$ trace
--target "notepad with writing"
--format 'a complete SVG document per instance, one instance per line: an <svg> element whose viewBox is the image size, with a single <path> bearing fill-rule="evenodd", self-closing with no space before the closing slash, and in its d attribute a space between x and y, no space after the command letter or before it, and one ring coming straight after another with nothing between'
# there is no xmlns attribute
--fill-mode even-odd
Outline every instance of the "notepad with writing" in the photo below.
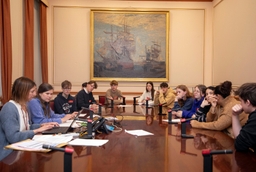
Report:
<svg viewBox="0 0 256 172"><path fill-rule="evenodd" d="M25 151L44 152L48 152L51 150L42 148L43 143L44 144L53 145L51 146L61 147L67 145L69 141L73 139L73 136L69 136L53 135L37 135L32 138L34 139L29 139L19 142L8 145L5 148L9 149Z"/></svg>

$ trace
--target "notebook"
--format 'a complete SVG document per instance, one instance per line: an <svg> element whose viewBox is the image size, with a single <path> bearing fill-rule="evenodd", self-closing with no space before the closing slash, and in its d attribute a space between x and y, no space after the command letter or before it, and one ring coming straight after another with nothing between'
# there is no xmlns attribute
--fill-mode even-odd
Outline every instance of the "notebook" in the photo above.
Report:
<svg viewBox="0 0 256 172"><path fill-rule="evenodd" d="M55 127L49 130L43 131L42 134L66 134L71 128L73 124L77 119L76 119L82 112L83 114L84 109L82 109L82 110L78 112L76 116L73 120L69 126L63 127Z"/></svg>

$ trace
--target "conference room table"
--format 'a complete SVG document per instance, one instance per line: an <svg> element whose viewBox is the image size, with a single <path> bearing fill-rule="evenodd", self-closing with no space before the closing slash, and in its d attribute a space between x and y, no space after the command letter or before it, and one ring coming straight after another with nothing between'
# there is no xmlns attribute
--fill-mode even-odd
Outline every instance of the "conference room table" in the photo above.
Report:
<svg viewBox="0 0 256 172"><path fill-rule="evenodd" d="M255 154L251 153L236 152L234 148L234 140L223 132L206 130L191 128L189 121L186 125L186 134L194 136L193 138L181 138L181 123L169 124L159 116L156 108L149 108L139 105L128 105L125 107L116 107L112 108L102 107L102 116L107 117L111 116L117 118L115 123L118 128L109 134L102 133L96 135L96 139L105 139L110 140L101 147L89 146L67 146L74 149L72 156L72 171L75 172L157 172L196 172L204 171L204 158L201 151L205 149L218 150L233 150L233 154L220 154L212 155L212 168L213 172L224 172L255 171L256 167L256 158ZM0 163L0 172L7 172L11 171L38 172L64 171L64 152L52 151L47 153L43 153L24 151L14 151ZM152 133L152 135L140 136L131 135L126 132L130 130L143 130Z"/></svg>

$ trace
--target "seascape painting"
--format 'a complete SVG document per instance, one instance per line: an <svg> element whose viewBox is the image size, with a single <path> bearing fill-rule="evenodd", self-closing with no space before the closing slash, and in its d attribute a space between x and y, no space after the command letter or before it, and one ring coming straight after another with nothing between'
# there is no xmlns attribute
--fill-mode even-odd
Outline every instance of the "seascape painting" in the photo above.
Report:
<svg viewBox="0 0 256 172"><path fill-rule="evenodd" d="M106 11L91 10L91 79L105 81L115 79L126 81L167 81L169 75L168 39L169 35L168 31L169 27L169 12L165 11L125 11L119 10L112 11L104 10Z"/></svg>

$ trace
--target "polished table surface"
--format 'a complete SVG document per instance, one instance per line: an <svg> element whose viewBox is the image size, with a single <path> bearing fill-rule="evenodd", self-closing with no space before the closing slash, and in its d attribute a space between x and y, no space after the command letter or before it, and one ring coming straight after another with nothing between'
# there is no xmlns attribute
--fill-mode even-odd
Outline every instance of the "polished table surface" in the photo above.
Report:
<svg viewBox="0 0 256 172"><path fill-rule="evenodd" d="M72 171L77 172L94 172L98 171L105 172L167 172L185 172L189 171L194 172L198 172L203 171L203 161L202 150L207 149L218 150L229 149L233 150L233 154L215 155L212 156L213 172L219 172L255 171L256 167L256 156L252 153L243 153L234 151L234 140L224 133L217 131L194 129L187 123L187 134L195 136L194 138L186 139L180 137L181 124L169 124L159 119L158 115L154 115L156 109L149 109L147 112L143 106L134 107L116 107L112 109L108 108L102 110L102 116L116 116L123 131L113 132L109 134L98 134L96 138L109 140L106 144L100 147L82 146L73 146L74 150L72 157ZM64 153L55 151L47 153L26 152L20 151L15 151L0 163L0 171L6 172L11 171L26 171L39 172L64 171ZM140 129L153 133L155 135L136 137L125 132L125 130L133 130Z"/></svg>

